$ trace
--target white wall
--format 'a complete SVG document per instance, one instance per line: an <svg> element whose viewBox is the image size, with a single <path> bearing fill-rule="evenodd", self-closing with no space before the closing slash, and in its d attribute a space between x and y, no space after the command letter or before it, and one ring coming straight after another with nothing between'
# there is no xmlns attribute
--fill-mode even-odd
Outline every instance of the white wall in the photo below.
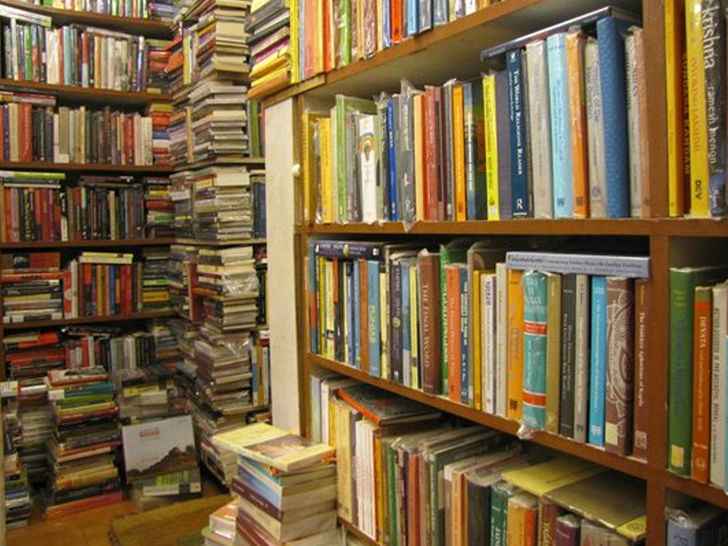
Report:
<svg viewBox="0 0 728 546"><path fill-rule="evenodd" d="M271 347L271 364L272 408L273 424L278 427L299 432L299 409L297 335L296 321L295 248L294 230L296 221L295 210L295 181L293 175L295 137L294 132L294 122L295 106L290 99L265 110L266 195L268 270L268 306Z"/></svg>

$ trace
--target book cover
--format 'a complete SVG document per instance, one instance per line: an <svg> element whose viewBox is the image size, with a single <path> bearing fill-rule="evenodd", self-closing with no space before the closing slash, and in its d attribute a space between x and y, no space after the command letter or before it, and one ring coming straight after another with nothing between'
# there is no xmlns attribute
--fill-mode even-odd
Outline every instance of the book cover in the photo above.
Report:
<svg viewBox="0 0 728 546"><path fill-rule="evenodd" d="M547 300L547 276L544 272L531 271L523 275L524 328L523 339L524 344L523 385L523 400L522 421L523 425L535 430L543 429L546 425L546 416L547 340Z"/></svg>
<svg viewBox="0 0 728 546"><path fill-rule="evenodd" d="M575 376L574 395L575 399L574 410L574 440L581 442L587 442L588 416L589 378L589 345L590 339L589 320L590 316L589 309L589 279L587 275L576 275L575 329Z"/></svg>
<svg viewBox="0 0 728 546"><path fill-rule="evenodd" d="M683 74L683 47L685 35L685 3L679 0L665 0L664 5L664 37L666 94L667 150L668 166L667 170L668 186L668 212L671 217L682 216L685 211L685 201L683 177L684 169L683 161L684 139L685 131L683 113L684 89Z"/></svg>
<svg viewBox="0 0 728 546"><path fill-rule="evenodd" d="M496 326L496 273L481 272L480 281L481 315L481 394L482 398L481 409L489 414L496 414L496 409L497 359Z"/></svg>
<svg viewBox="0 0 728 546"><path fill-rule="evenodd" d="M694 300L693 341L693 383L692 406L692 445L691 478L698 483L708 483L709 472L710 444L710 393L712 346L712 288L705 286L696 286Z"/></svg>
<svg viewBox="0 0 728 546"><path fill-rule="evenodd" d="M483 75L483 93L485 128L485 155L487 208L486 215L488 220L500 220L499 174L497 126L495 73Z"/></svg>
<svg viewBox="0 0 728 546"><path fill-rule="evenodd" d="M467 219L471 220L476 219L482 220L486 219L486 200L484 115L483 104L483 92L481 80L472 80L464 83L464 110L465 132L466 174L467 198Z"/></svg>
<svg viewBox="0 0 728 546"><path fill-rule="evenodd" d="M463 221L467 219L467 194L465 172L465 136L464 113L463 97L464 91L462 83L458 82L452 85L452 135L453 145L452 150L454 200L453 205L453 219L456 221Z"/></svg>
<svg viewBox="0 0 728 546"><path fill-rule="evenodd" d="M520 50L507 52L506 58L508 81L510 130L510 149L511 197L511 205L513 217L526 217L531 215L530 198L528 187L528 174L526 136L526 125L524 101L524 78L522 66L522 59Z"/></svg>
<svg viewBox="0 0 728 546"><path fill-rule="evenodd" d="M438 394L442 392L442 377L440 369L442 364L441 323L440 294L440 257L438 253L431 253L424 249L418 255L419 290L420 312L420 336L421 346L420 353L422 361L422 386L424 391L431 394Z"/></svg>
<svg viewBox="0 0 728 546"><path fill-rule="evenodd" d="M511 151L510 128L508 74L508 70L504 69L497 72L495 78L496 102L495 102L497 150L498 172L498 192L499 214L498 218L502 220L513 218L512 195L513 189L511 175Z"/></svg>
<svg viewBox="0 0 728 546"><path fill-rule="evenodd" d="M357 117L358 137L358 163L361 212L361 222L372 223L378 219L377 185L377 160L375 133L375 125L376 115L362 114Z"/></svg>
<svg viewBox="0 0 728 546"><path fill-rule="evenodd" d="M461 383L461 362L462 342L460 334L461 328L461 266L464 270L464 264L454 263L447 266L445 272L446 280L447 322L444 322L447 345L447 389L448 397L454 401L460 401Z"/></svg>
<svg viewBox="0 0 728 546"><path fill-rule="evenodd" d="M726 377L724 365L726 361L726 346L722 341L728 333L728 286L725 282L712 286L711 347L712 354L711 365L710 440L710 453L709 472L710 484L721 486L724 482L726 443L726 427L724 426L726 413L725 401L726 393Z"/></svg>

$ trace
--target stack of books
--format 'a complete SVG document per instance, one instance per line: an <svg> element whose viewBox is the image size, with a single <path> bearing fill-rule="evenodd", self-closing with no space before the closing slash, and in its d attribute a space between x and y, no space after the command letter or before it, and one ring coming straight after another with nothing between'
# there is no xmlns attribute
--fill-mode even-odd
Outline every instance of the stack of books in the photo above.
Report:
<svg viewBox="0 0 728 546"><path fill-rule="evenodd" d="M169 281L167 277L167 269L168 253L166 250L152 247L143 249L142 282L141 297L140 301L142 310L147 311L161 311L170 309Z"/></svg>
<svg viewBox="0 0 728 546"><path fill-rule="evenodd" d="M213 166L195 172L193 184L193 218L194 232L197 239L209 241L232 241L251 238L253 225L253 202L251 192L251 174L245 167L231 166Z"/></svg>
<svg viewBox="0 0 728 546"><path fill-rule="evenodd" d="M0 263L2 270L3 320L4 324L39 320L51 320L63 318L64 311L63 284L64 273L60 268L60 252L38 252L18 254L2 254Z"/></svg>
<svg viewBox="0 0 728 546"><path fill-rule="evenodd" d="M61 241L64 235L62 217L62 183L65 179L65 173L10 171L0 171L0 190L2 194L2 211L5 221L0 224L0 241L5 242L36 241Z"/></svg>
<svg viewBox="0 0 728 546"><path fill-rule="evenodd" d="M137 36L102 28L73 24L51 29L51 18L3 5L0 11L9 21L2 25L3 74L4 78L19 81L29 81L123 91L145 91L147 86L147 61L144 37ZM44 44L42 55L38 45L34 48L21 46L21 44ZM68 47L72 43L78 47Z"/></svg>
<svg viewBox="0 0 728 546"><path fill-rule="evenodd" d="M609 452L646 457L646 405L634 399L633 392L644 384L645 338L649 258L638 254L617 256L583 252L563 253L506 250L494 243L462 239L440 246L439 251L407 245L323 240L312 242L307 269L312 288L310 319L312 350L331 359L350 364L369 373L432 394L441 394L456 402L523 423L528 428L547 431L605 448ZM538 393L540 402L534 404L532 394Z"/></svg>
<svg viewBox="0 0 728 546"><path fill-rule="evenodd" d="M148 18L155 20L159 20L170 23L174 20L177 14L178 10L173 0L156 0L153 2L148 2Z"/></svg>
<svg viewBox="0 0 728 546"><path fill-rule="evenodd" d="M667 533L666 546L678 546L682 544L713 544L728 532L728 511L705 502L696 502L683 508L670 510L666 515L667 523Z"/></svg>
<svg viewBox="0 0 728 546"><path fill-rule="evenodd" d="M209 525L202 529L201 533L203 537L205 546L233 546L240 543L237 539L236 522L238 507L237 500L233 500L228 503L209 515Z"/></svg>
<svg viewBox="0 0 728 546"><path fill-rule="evenodd" d="M252 236L255 238L265 238L267 233L266 197L265 173L264 169L255 169L250 171L250 177L252 192L252 203L253 217Z"/></svg>
<svg viewBox="0 0 728 546"><path fill-rule="evenodd" d="M147 38L146 42L148 62L148 71L147 92L165 94L169 93L169 79L166 71L171 52L168 48L169 42L165 40Z"/></svg>
<svg viewBox="0 0 728 546"><path fill-rule="evenodd" d="M336 480L337 465L331 461L334 449L327 445L313 443L301 437L263 423L257 423L214 437L214 444L238 454L237 474L233 481L232 490L238 501L236 526L238 535L252 544L296 544L298 540L306 538L305 544L320 546L336 543L338 537L336 514L337 493Z"/></svg>
<svg viewBox="0 0 728 546"><path fill-rule="evenodd" d="M289 10L287 2L279 0L257 0L252 3L251 12L248 24L251 68L250 77L251 83L250 98L268 95L288 85L291 80L291 52Z"/></svg>
<svg viewBox="0 0 728 546"><path fill-rule="evenodd" d="M191 318L192 307L191 284L191 278L195 276L198 249L197 246L176 244L171 246L169 252L168 275L168 284L170 299L170 303L175 312L184 317Z"/></svg>
<svg viewBox="0 0 728 546"><path fill-rule="evenodd" d="M173 108L170 103L164 103L156 102L149 105L147 113L151 118L152 122L152 148L153 162L155 165L168 166L172 166L171 143L171 138L169 132L169 126Z"/></svg>
<svg viewBox="0 0 728 546"><path fill-rule="evenodd" d="M144 510L187 499L197 497L201 494L201 479L197 459L191 417L186 415L157 420L122 427L123 446L126 482L131 485L131 497L137 509Z"/></svg>
<svg viewBox="0 0 728 546"><path fill-rule="evenodd" d="M183 165L193 160L193 156L192 151L193 147L192 136L192 111L189 101L189 91L186 87L182 90L176 91L172 102L173 111L170 116L168 130L170 141L170 148L171 158L173 165L178 166ZM170 64L175 59L171 58Z"/></svg>
<svg viewBox="0 0 728 546"><path fill-rule="evenodd" d="M19 333L9 333L3 337L3 348L5 376L9 379L19 381L44 378L48 370L66 367L66 353L61 341L61 333L52 331L26 331Z"/></svg>
<svg viewBox="0 0 728 546"><path fill-rule="evenodd" d="M194 178L194 172L185 170L174 173L169 177L172 185L171 198L173 202L174 210L174 232L176 237L186 239L190 239L194 238L192 219L192 182Z"/></svg>
<svg viewBox="0 0 728 546"><path fill-rule="evenodd" d="M171 195L171 180L167 177L144 177L144 207L146 210L146 233L147 237L172 237L174 234L174 206Z"/></svg>
<svg viewBox="0 0 728 546"><path fill-rule="evenodd" d="M155 320L148 323L148 328L154 339L156 367L161 370L165 370L172 372L177 369L183 357L180 349L177 343L176 337L171 327L166 321Z"/></svg>
<svg viewBox="0 0 728 546"><path fill-rule="evenodd" d="M22 446L22 426L19 416L18 404L15 398L20 394L3 394L3 408L4 452L4 508L6 525L11 528L27 525L31 509L30 488L26 469L20 457L20 450Z"/></svg>
<svg viewBox="0 0 728 546"><path fill-rule="evenodd" d="M47 518L74 513L92 506L99 506L122 500L118 469L115 463L116 450L121 441L118 419L118 407L114 399L114 386L104 368L99 366L80 369L55 370L48 372L48 398L52 404L55 427L53 438L49 443L49 456L52 466L52 476L45 501Z"/></svg>

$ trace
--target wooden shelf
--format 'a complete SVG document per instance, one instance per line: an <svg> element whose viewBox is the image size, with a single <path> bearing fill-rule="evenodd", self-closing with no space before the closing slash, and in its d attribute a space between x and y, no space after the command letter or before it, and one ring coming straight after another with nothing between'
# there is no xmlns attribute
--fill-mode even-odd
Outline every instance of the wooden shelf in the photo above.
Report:
<svg viewBox="0 0 728 546"><path fill-rule="evenodd" d="M306 357L310 363L372 385L438 409L442 411L515 436L519 427L518 423L501 417L479 411L441 396L432 395L370 375L350 366L308 353ZM603 449L567 438L544 432L538 432L528 441L613 469L645 480L650 473L646 462L635 458L618 456L607 452Z"/></svg>
<svg viewBox="0 0 728 546"><path fill-rule="evenodd" d="M170 38L173 34L170 26L167 22L149 19L116 16L88 11L69 10L32 4L16 0L0 0L0 3L21 9L50 16L55 23L61 25L76 23L86 24L108 28L119 31L157 38Z"/></svg>
<svg viewBox="0 0 728 546"><path fill-rule="evenodd" d="M175 243L176 239L172 238L143 238L139 239L107 240L56 241L52 242L41 241L23 242L6 242L0 243L0 250L44 249L49 248L59 249L66 248L72 249L77 248L87 248L92 247L96 248L137 247L164 246L170 245Z"/></svg>
<svg viewBox="0 0 728 546"><path fill-rule="evenodd" d="M78 163L65 163L43 162L38 161L30 162L22 162L0 161L0 169L13 170L59 171L74 172L128 173L170 174L172 171L169 166L155 165L118 165L114 164Z"/></svg>
<svg viewBox="0 0 728 546"><path fill-rule="evenodd" d="M84 317L68 319L32 321L19 323L3 324L1 329L6 331L11 330L50 327L58 327L70 325L110 323L116 322L142 320L158 318L171 318L177 316L172 310L167 311L149 311L136 313L125 315L115 315L88 317Z"/></svg>
<svg viewBox="0 0 728 546"><path fill-rule="evenodd" d="M364 533L357 527L349 521L339 518L339 521L341 525L346 531L354 536L366 544L370 546L380 546L380 543L374 540Z"/></svg>
<svg viewBox="0 0 728 546"><path fill-rule="evenodd" d="M209 241L194 239L178 238L173 241L176 244L182 244L200 246L214 246L218 247L223 246L240 246L251 245L266 244L266 238L248 239L241 239L226 241Z"/></svg>
<svg viewBox="0 0 728 546"><path fill-rule="evenodd" d="M683 494L705 501L728 510L728 495L720 488L695 482L687 478L683 478L664 469L664 478L666 487L671 490Z"/></svg>
<svg viewBox="0 0 728 546"><path fill-rule="evenodd" d="M126 107L138 107L154 102L170 102L172 96L165 94L130 91L120 91L109 89L101 89L90 87L83 87L28 81L18 81L4 78L0 78L0 88L16 92L36 92L56 95L63 102Z"/></svg>

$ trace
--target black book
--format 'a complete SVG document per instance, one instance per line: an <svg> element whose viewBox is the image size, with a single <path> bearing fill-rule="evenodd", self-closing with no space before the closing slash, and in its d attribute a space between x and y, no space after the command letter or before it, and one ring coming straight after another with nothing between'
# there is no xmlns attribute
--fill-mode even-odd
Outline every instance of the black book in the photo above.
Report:
<svg viewBox="0 0 728 546"><path fill-rule="evenodd" d="M403 347L402 330L402 276L401 263L391 260L389 269L390 277L390 295L389 299L390 313L390 348L389 352L390 368L390 379L395 382L401 384L403 381L403 356L402 351Z"/></svg>

